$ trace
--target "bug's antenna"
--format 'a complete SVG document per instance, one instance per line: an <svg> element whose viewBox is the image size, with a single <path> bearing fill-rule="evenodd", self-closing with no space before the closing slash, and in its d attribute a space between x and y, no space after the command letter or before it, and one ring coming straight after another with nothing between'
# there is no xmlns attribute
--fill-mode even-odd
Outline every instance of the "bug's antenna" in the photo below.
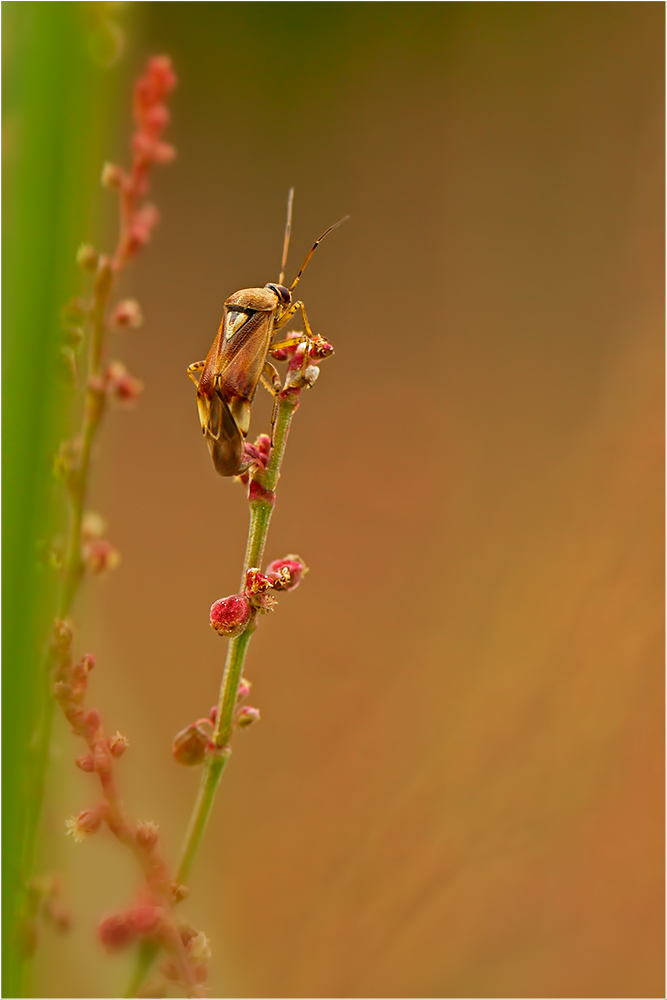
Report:
<svg viewBox="0 0 667 1000"><path fill-rule="evenodd" d="M331 232L350 218L351 216L347 215L336 223L327 229L315 242L308 253L295 279L289 288L291 293L300 279L305 269L316 249L326 236Z"/></svg>
<svg viewBox="0 0 667 1000"><path fill-rule="evenodd" d="M294 196L294 187L291 187L288 194L288 200L287 217L282 258L281 270L278 284L283 285L285 277L285 271L287 260L291 233L292 221L293 200Z"/></svg>

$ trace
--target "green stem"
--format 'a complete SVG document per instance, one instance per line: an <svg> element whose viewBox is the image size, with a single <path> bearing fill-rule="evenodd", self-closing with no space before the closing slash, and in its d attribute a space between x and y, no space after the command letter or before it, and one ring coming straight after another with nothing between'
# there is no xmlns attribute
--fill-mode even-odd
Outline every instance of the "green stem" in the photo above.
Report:
<svg viewBox="0 0 667 1000"><path fill-rule="evenodd" d="M256 627L256 617L254 614L247 628L241 635L230 640L221 685L213 741L218 749L206 759L197 796L187 829L176 879L181 884L187 880L199 849L212 811L219 783L231 754L229 743L233 730L233 719L248 646ZM241 591L245 587L246 571L252 567L258 567L262 564L274 503L274 498L292 419L299 403L299 391L288 391L279 400L275 425L273 446L267 468L253 477L253 482L261 489L251 489L250 520L241 584ZM137 965L127 997L136 996L159 951L155 943L149 943L140 950Z"/></svg>

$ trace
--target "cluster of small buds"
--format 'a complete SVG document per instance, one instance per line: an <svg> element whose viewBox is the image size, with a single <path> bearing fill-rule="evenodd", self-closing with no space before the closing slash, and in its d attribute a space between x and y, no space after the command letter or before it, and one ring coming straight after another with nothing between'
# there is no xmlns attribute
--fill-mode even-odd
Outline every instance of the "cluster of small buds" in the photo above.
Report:
<svg viewBox="0 0 667 1000"><path fill-rule="evenodd" d="M289 339L294 342L283 347L274 349L271 354L277 361L288 361L287 373L283 389L283 393L296 391L313 385L319 376L319 364L334 353L332 345L319 335L313 335L309 338L305 338L303 332L292 332Z"/></svg>
<svg viewBox="0 0 667 1000"><path fill-rule="evenodd" d="M244 442L243 466L247 470L235 478L245 485L248 485L251 474L255 469L264 470L267 466L270 455L272 445L270 436L266 434L260 434L253 445L248 442Z"/></svg>
<svg viewBox="0 0 667 1000"><path fill-rule="evenodd" d="M134 93L134 116L137 127L133 136L133 161L129 175L115 164L106 163L102 172L102 184L108 189L118 191L121 197L122 235L114 261L114 267L118 269L147 243L160 216L155 206L149 203L139 204L149 190L149 171L152 164L165 164L171 162L176 154L174 147L161 139L169 120L169 112L165 100L176 85L177 80L168 57L160 56L149 60L145 73L136 83Z"/></svg>
<svg viewBox="0 0 667 1000"><path fill-rule="evenodd" d="M207 981L208 975L208 963L211 957L210 939L202 930L198 932L189 925L185 924L179 928L179 935L188 959L189 971L196 983L201 984ZM169 959L161 965L160 970L163 976L169 981L184 986L176 963L173 959Z"/></svg>
<svg viewBox="0 0 667 1000"><path fill-rule="evenodd" d="M120 562L120 553L104 536L107 530L107 524L101 516L93 512L88 512L83 516L81 533L82 551L83 562L90 572L97 575L116 568Z"/></svg>
<svg viewBox="0 0 667 1000"><path fill-rule="evenodd" d="M108 363L102 375L91 377L88 384L94 392L107 396L115 402L124 405L131 405L136 401L143 390L143 383L132 376L121 362L113 361Z"/></svg>
<svg viewBox="0 0 667 1000"><path fill-rule="evenodd" d="M274 608L276 601L273 593L295 589L308 569L305 563L298 555L290 554L282 559L276 560L267 567L266 573L262 573L258 568L252 567L247 570L243 594L232 595L215 601L211 607L209 619L211 627L220 635L233 638L242 634L248 626L254 612L266 613Z"/></svg>

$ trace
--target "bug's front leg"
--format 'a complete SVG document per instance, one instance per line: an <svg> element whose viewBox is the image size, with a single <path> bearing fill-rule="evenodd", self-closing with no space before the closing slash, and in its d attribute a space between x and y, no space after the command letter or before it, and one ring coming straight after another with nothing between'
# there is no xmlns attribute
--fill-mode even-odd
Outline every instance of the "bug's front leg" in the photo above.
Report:
<svg viewBox="0 0 667 1000"><path fill-rule="evenodd" d="M189 365L187 369L187 373L194 383L198 387L202 372L206 364L205 360L202 360Z"/></svg>

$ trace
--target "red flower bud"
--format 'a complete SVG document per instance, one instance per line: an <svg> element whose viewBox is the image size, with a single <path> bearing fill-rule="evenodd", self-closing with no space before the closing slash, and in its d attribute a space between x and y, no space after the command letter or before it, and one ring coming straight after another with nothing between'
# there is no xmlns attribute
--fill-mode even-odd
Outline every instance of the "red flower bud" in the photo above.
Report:
<svg viewBox="0 0 667 1000"><path fill-rule="evenodd" d="M266 576L261 573L259 569L251 567L246 571L246 581L244 591L249 598L265 592L273 587L272 581Z"/></svg>
<svg viewBox="0 0 667 1000"><path fill-rule="evenodd" d="M187 766L195 766L202 763L212 736L212 726L205 724L207 720L200 720L199 723L190 725L178 733L174 739L172 751L177 762Z"/></svg>
<svg viewBox="0 0 667 1000"><path fill-rule="evenodd" d="M100 923L98 930L98 936L103 946L112 952L126 947L132 943L137 935L131 911L110 916Z"/></svg>
<svg viewBox="0 0 667 1000"><path fill-rule="evenodd" d="M210 610L210 625L218 634L232 638L242 634L245 630L251 617L251 607L246 597L242 595L232 595L214 602Z"/></svg>
<svg viewBox="0 0 667 1000"><path fill-rule="evenodd" d="M296 588L301 581L302 577L308 572L308 568L302 559L297 554L290 554L282 559L276 560L269 564L266 571L266 576L273 580L274 589L279 590L291 590Z"/></svg>
<svg viewBox="0 0 667 1000"><path fill-rule="evenodd" d="M138 302L132 298L119 302L112 315L112 321L115 326L123 328L137 328L141 326L143 322L143 316L141 308Z"/></svg>
<svg viewBox="0 0 667 1000"><path fill-rule="evenodd" d="M89 773L94 771L94 762L92 756L88 755L84 755L77 758L75 762L78 767L83 771Z"/></svg>

